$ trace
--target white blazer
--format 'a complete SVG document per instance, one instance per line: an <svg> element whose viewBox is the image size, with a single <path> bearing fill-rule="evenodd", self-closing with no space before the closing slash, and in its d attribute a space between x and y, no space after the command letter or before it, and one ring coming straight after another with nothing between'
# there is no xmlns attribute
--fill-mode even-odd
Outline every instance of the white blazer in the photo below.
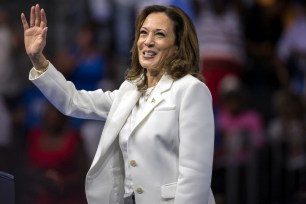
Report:
<svg viewBox="0 0 306 204"><path fill-rule="evenodd" d="M128 151L135 194L136 204L211 204L215 203L210 187L211 181L214 144L214 124L211 95L206 85L190 75L175 81L168 76L164 75L156 86L153 96L154 100L149 101L135 125L128 140ZM124 163L119 144L118 134L139 98L141 94L133 83L125 81L118 90L111 92L104 92L100 89L95 91L77 91L72 83L67 81L61 73L50 64L47 71L39 77L35 77L35 72L31 69L29 78L56 107L63 113L67 115L80 118L102 120L107 119L94 159L86 177L86 195L89 204L123 204L124 184Z"/></svg>

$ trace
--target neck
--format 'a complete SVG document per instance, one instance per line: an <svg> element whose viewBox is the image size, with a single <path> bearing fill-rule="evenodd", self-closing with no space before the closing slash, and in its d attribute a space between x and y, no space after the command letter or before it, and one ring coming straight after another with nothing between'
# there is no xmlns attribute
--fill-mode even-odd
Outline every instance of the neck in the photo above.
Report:
<svg viewBox="0 0 306 204"><path fill-rule="evenodd" d="M164 72L157 70L151 70L147 69L147 75L148 83L148 87L152 87L154 86L158 83L162 76Z"/></svg>

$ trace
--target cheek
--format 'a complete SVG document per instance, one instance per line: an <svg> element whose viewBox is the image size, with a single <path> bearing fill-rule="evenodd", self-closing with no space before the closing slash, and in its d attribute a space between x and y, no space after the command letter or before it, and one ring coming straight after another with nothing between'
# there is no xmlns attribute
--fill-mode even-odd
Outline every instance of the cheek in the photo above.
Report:
<svg viewBox="0 0 306 204"><path fill-rule="evenodd" d="M139 51L142 47L142 41L140 40L137 41L137 47Z"/></svg>
<svg viewBox="0 0 306 204"><path fill-rule="evenodd" d="M161 54L165 56L171 56L169 55L173 54L173 48L171 47L167 47L169 48L166 48L162 50L161 49Z"/></svg>

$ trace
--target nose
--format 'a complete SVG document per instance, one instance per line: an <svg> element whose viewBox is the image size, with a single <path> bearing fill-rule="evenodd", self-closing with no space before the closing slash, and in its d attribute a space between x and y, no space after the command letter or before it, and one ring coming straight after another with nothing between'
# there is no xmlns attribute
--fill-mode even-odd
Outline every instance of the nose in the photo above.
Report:
<svg viewBox="0 0 306 204"><path fill-rule="evenodd" d="M145 40L144 44L146 45L144 46L152 47L154 44L154 40L152 34L149 34Z"/></svg>

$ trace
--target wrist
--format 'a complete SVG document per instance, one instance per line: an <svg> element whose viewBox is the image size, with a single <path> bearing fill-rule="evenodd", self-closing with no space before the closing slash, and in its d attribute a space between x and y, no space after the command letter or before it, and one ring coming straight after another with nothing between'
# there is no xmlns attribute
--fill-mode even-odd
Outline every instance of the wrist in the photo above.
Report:
<svg viewBox="0 0 306 204"><path fill-rule="evenodd" d="M36 70L40 71L46 69L49 63L49 61L45 58L43 54L37 54L35 55L31 55L30 58L31 61Z"/></svg>
<svg viewBox="0 0 306 204"><path fill-rule="evenodd" d="M35 66L34 67L35 71L39 74L41 74L45 72L48 68L49 62L50 61L46 60L43 66L42 66L38 68Z"/></svg>

